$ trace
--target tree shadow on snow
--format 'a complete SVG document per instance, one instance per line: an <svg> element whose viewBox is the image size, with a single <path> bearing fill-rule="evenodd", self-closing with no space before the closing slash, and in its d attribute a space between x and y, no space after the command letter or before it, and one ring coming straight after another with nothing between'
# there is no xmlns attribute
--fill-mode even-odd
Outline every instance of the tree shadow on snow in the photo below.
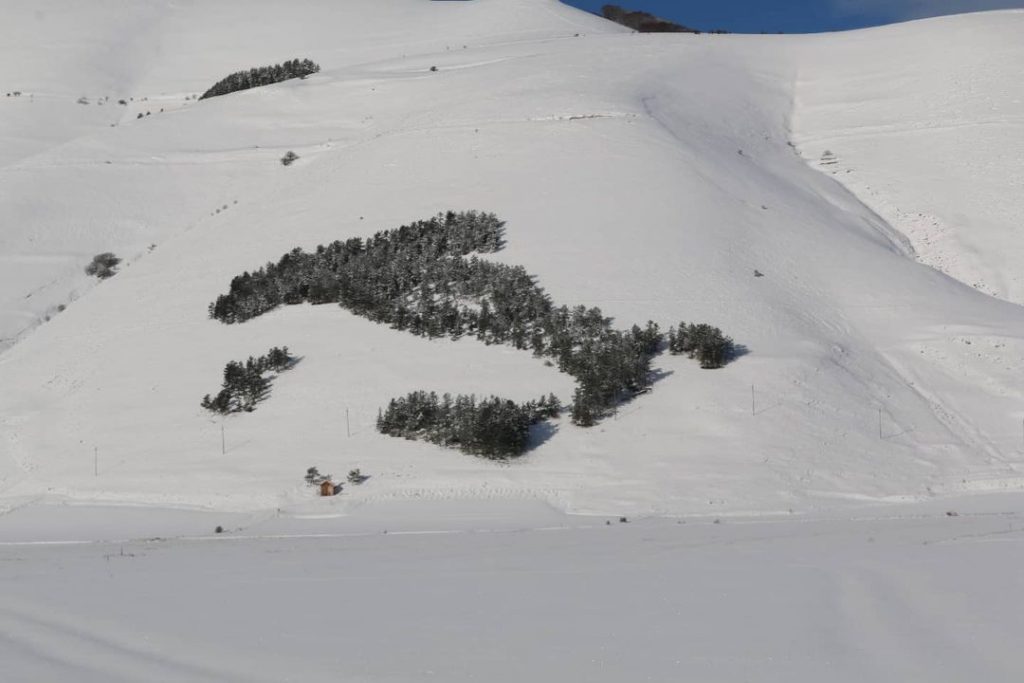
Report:
<svg viewBox="0 0 1024 683"><path fill-rule="evenodd" d="M556 435L559 430L557 426L548 420L544 420L530 427L527 451L533 450L547 442Z"/></svg>
<svg viewBox="0 0 1024 683"><path fill-rule="evenodd" d="M676 373L672 370L665 370L661 368L653 368L648 376L652 386L662 381ZM640 393L646 393L645 391Z"/></svg>
<svg viewBox="0 0 1024 683"><path fill-rule="evenodd" d="M732 351L729 357L728 362L730 363L738 359L751 353L750 348L743 344L734 344Z"/></svg>
<svg viewBox="0 0 1024 683"><path fill-rule="evenodd" d="M257 402L261 402L269 397L273 385L280 376L283 373L291 370L298 365L304 360L305 356L295 356L290 359L287 364L279 370L275 371L271 371L267 388L260 397Z"/></svg>

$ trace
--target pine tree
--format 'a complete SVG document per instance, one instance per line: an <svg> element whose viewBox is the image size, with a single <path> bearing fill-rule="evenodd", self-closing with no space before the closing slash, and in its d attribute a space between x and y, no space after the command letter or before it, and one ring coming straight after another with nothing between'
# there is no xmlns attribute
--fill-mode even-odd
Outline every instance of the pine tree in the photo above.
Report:
<svg viewBox="0 0 1024 683"><path fill-rule="evenodd" d="M598 417L593 408L591 397L581 388L577 388L574 393L574 397L570 412L572 424L582 427L589 427L594 425Z"/></svg>

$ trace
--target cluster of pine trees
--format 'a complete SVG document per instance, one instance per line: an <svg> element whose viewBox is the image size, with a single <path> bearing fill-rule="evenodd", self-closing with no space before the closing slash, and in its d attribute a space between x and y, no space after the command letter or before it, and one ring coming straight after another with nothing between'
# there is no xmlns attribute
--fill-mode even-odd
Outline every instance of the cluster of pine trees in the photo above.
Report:
<svg viewBox="0 0 1024 683"><path fill-rule="evenodd" d="M720 329L707 324L688 324L682 321L677 328L670 328L668 339L668 346L671 354L686 354L691 358L695 358L699 361L702 368L713 369L722 367L731 359L735 352L735 346L733 340L729 337L724 335Z"/></svg>
<svg viewBox="0 0 1024 683"><path fill-rule="evenodd" d="M468 254L497 252L503 245L504 223L491 213L469 212L445 214L377 234L365 242L358 238L318 247L313 254L296 249L255 272L234 277L228 291L208 307L211 317L227 323L242 322L284 304L336 302L356 314L420 336L457 338L469 334L489 344L508 344L555 360L559 368L577 379L581 386L572 408L576 423L587 426L606 414L613 404L648 388L650 363L664 339L655 323L618 332L598 308L556 306L524 268L485 261ZM578 410L587 414L577 419Z"/></svg>
<svg viewBox="0 0 1024 683"><path fill-rule="evenodd" d="M209 316L226 323L244 322L283 304L314 303L337 303L360 315L426 336L444 336L461 327L467 327L475 313L466 305L455 311L457 299L487 288L496 268L504 268L483 261L460 258L474 252L493 253L502 247L503 223L492 214L472 212L450 213L378 233L364 242L360 237L318 246L313 254L297 248L261 269L232 278L228 293L220 296L209 306ZM461 321L446 320L454 312L467 316ZM515 272L532 284L528 275L520 268Z"/></svg>
<svg viewBox="0 0 1024 683"><path fill-rule="evenodd" d="M403 398L391 400L386 410L380 411L377 421L377 430L384 434L411 439L422 439L442 446L458 448L464 452L492 459L504 459L521 455L528 446L530 426L543 420L558 416L561 409L558 399L553 395L522 404L494 396L478 400L474 395L459 395L453 398L449 393L439 397L435 392L415 391Z"/></svg>
<svg viewBox="0 0 1024 683"><path fill-rule="evenodd" d="M493 214L472 211L447 213L376 234L367 240L356 238L319 246L311 254L297 248L258 270L233 277L228 292L209 305L209 316L228 324L243 322L283 304L337 303L351 312L396 329L431 338L472 336L488 344L507 344L549 358L579 382L570 409L573 423L589 427L607 415L615 405L650 388L650 363L666 339L655 322L620 332L598 308L556 306L525 268L481 260L474 253L495 253L504 246L504 223ZM420 392L390 404L379 425L383 433L412 438L425 438L490 457L499 451L504 458L525 443L524 431L536 418L535 409L489 398L478 404L464 396L460 415L501 415L499 446L464 431L452 432L449 409L433 395ZM733 342L716 327L684 324L669 331L669 350L691 355L706 368L722 367L733 354Z"/></svg>
<svg viewBox="0 0 1024 683"><path fill-rule="evenodd" d="M235 72L219 81L204 93L199 99L204 99L262 86L273 84L294 78L302 78L320 71L320 66L308 59L295 59L287 61L282 64L271 65Z"/></svg>
<svg viewBox="0 0 1024 683"><path fill-rule="evenodd" d="M269 391L271 380L266 373L287 371L294 363L294 357L290 355L287 347L280 348L274 347L266 354L257 358L251 356L244 362L230 361L224 368L222 388L216 396L205 395L200 405L207 410L224 414L243 411L250 412L254 410L257 403L265 398Z"/></svg>

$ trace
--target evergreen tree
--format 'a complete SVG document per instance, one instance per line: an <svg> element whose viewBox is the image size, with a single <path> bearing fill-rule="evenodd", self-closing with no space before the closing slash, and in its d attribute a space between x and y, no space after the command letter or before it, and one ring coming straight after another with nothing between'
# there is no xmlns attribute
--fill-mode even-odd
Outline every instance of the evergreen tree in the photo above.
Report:
<svg viewBox="0 0 1024 683"><path fill-rule="evenodd" d="M595 424L599 416L597 412L594 408L594 403L593 399L582 387L578 387L575 391L572 405L570 411L571 420L573 424L583 427L589 427Z"/></svg>

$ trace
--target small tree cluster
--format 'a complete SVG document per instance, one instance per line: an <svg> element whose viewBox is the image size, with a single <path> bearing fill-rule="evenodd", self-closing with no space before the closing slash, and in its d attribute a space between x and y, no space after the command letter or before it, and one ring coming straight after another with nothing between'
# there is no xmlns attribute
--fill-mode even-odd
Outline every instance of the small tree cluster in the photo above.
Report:
<svg viewBox="0 0 1024 683"><path fill-rule="evenodd" d="M562 410L562 405L558 398L551 392L546 396L542 396L536 401L528 401L524 406L532 410L531 420L531 424L536 424L544 420L553 419L560 417Z"/></svg>
<svg viewBox="0 0 1024 683"><path fill-rule="evenodd" d="M231 361L225 366L222 387L216 396L205 395L200 404L205 409L223 414L245 411L250 412L254 410L257 403L265 398L269 391L271 380L266 374L271 372L278 373L288 369L293 365L294 359L289 353L287 347L280 348L274 347L266 354L257 358L251 356L244 362Z"/></svg>
<svg viewBox="0 0 1024 683"><path fill-rule="evenodd" d="M660 18L646 12L627 10L619 6L609 4L602 7L601 11L603 17L641 33L693 33L698 34L702 31Z"/></svg>
<svg viewBox="0 0 1024 683"><path fill-rule="evenodd" d="M304 479L308 486L318 486L325 482L331 481L332 477L330 474L324 475L320 474L317 467L309 467L304 477Z"/></svg>
<svg viewBox="0 0 1024 683"><path fill-rule="evenodd" d="M584 335L580 346L567 355L557 354L559 367L576 378L579 384L570 410L572 422L578 426L589 427L608 414L613 406L650 388L650 365L652 357L659 351L663 338L657 324L649 321L644 329L634 325L629 331L621 332L611 329L609 319L596 336ZM591 309L598 314L598 309Z"/></svg>
<svg viewBox="0 0 1024 683"><path fill-rule="evenodd" d="M300 157L293 151L288 151L280 160L281 164L285 166L289 166Z"/></svg>
<svg viewBox="0 0 1024 683"><path fill-rule="evenodd" d="M682 321L677 328L670 328L669 335L669 349L672 354L685 354L698 360L702 368L711 369L723 367L733 356L735 349L733 340L729 337L724 335L720 329L707 324L688 324Z"/></svg>
<svg viewBox="0 0 1024 683"><path fill-rule="evenodd" d="M440 397L434 392L416 391L405 397L391 400L387 408L378 412L377 429L383 434L410 439L422 439L439 445L458 448L464 452L492 459L505 459L521 455L528 446L530 426L543 419L558 414L559 404L555 396L543 397L540 401L521 404L494 396L478 400L474 395L459 395L453 398L449 393Z"/></svg>
<svg viewBox="0 0 1024 683"><path fill-rule="evenodd" d="M266 355L255 360L258 367L262 367L264 371L281 372L291 367L295 360L289 351L287 346L271 348Z"/></svg>
<svg viewBox="0 0 1024 683"><path fill-rule="evenodd" d="M85 273L91 276L95 276L101 279L105 279L111 277L117 273L117 266L121 263L121 259L117 257L111 252L106 252L95 255L92 260L85 268Z"/></svg>
<svg viewBox="0 0 1024 683"><path fill-rule="evenodd" d="M236 72L231 74L218 82L204 93L199 99L204 99L262 86L273 84L296 78L302 78L320 71L320 66L308 59L293 59L280 64L264 66Z"/></svg>
<svg viewBox="0 0 1024 683"><path fill-rule="evenodd" d="M348 482L355 485L359 485L363 483L370 478L368 475L363 475L358 467L349 471L347 478Z"/></svg>

